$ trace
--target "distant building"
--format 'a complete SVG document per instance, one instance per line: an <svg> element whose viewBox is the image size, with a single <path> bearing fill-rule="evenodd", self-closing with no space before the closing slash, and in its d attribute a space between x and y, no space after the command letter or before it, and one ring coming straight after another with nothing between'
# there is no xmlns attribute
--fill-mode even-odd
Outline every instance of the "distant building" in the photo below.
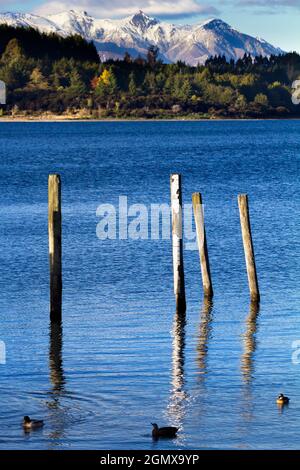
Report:
<svg viewBox="0 0 300 470"><path fill-rule="evenodd" d="M6 103L6 86L5 82L4 82L0 80L0 103L1 105L5 105Z"/></svg>

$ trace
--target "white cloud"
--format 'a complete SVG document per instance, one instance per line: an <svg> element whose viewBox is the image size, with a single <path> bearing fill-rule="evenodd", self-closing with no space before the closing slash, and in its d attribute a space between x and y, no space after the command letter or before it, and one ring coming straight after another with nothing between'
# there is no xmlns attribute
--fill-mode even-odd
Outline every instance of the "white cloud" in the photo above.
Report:
<svg viewBox="0 0 300 470"><path fill-rule="evenodd" d="M286 7L299 8L300 6L300 1L298 0L236 0L235 3L237 6L256 7L262 7L266 9L277 11L281 10Z"/></svg>
<svg viewBox="0 0 300 470"><path fill-rule="evenodd" d="M142 10L148 15L170 18L186 17L196 15L213 15L219 13L215 7L205 4L201 4L194 0L176 0L172 1L168 0L103 0L99 2L99 0L78 0L75 5L73 0L63 0L60 2L56 0L51 1L42 4L34 10L37 14L46 15L72 9L79 10L85 10L90 14L98 18L104 18L123 17L128 16Z"/></svg>

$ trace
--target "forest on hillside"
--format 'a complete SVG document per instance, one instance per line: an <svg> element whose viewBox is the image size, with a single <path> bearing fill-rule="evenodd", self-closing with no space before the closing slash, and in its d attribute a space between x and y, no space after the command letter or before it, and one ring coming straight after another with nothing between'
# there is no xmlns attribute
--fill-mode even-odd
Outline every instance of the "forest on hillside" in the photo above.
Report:
<svg viewBox="0 0 300 470"><path fill-rule="evenodd" d="M12 114L37 115L44 113L65 114L83 118L172 118L176 117L195 118L247 118L300 117L300 106L292 103L292 83L300 77L300 55L293 53L277 56L251 58L248 54L237 61L227 61L225 57L213 57L207 60L205 64L192 67L184 63L165 64L158 60L158 50L154 46L150 46L146 57L131 58L127 52L122 60L111 60L101 63L95 46L78 35L63 38L55 34L44 34L30 28L18 28L2 25L0 29L0 79L7 84L7 105L1 109L2 113Z"/></svg>

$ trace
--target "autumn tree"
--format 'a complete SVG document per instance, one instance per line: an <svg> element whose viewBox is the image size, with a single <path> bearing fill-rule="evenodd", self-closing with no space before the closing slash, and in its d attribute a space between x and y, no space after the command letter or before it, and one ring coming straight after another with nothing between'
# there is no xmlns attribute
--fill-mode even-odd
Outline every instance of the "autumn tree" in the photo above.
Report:
<svg viewBox="0 0 300 470"><path fill-rule="evenodd" d="M6 66L12 65L16 63L22 59L24 59L24 54L23 49L19 41L15 38L9 41L6 47L4 52L1 57L1 64L5 65Z"/></svg>
<svg viewBox="0 0 300 470"><path fill-rule="evenodd" d="M255 96L254 103L259 105L262 106L268 106L268 99L266 95L262 93L260 93Z"/></svg>
<svg viewBox="0 0 300 470"><path fill-rule="evenodd" d="M23 50L21 45L17 39L11 39L7 45L4 52L1 57L0 64L0 79L4 81L9 89L16 89L25 86L28 81L30 73L30 63L27 63L26 59L24 55Z"/></svg>
<svg viewBox="0 0 300 470"><path fill-rule="evenodd" d="M112 96L117 92L117 81L115 76L112 70L108 70L106 67L98 78L97 80L97 84L95 90L96 95L101 97L105 97Z"/></svg>
<svg viewBox="0 0 300 470"><path fill-rule="evenodd" d="M30 75L29 86L33 88L42 89L48 89L49 85L47 78L44 75L39 67L35 67L31 73Z"/></svg>

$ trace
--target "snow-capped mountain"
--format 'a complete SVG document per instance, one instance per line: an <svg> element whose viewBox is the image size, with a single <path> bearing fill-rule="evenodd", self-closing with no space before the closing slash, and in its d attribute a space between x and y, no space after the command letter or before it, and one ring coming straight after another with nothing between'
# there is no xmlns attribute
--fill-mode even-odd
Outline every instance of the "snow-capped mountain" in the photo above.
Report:
<svg viewBox="0 0 300 470"><path fill-rule="evenodd" d="M36 28L44 32L55 32L63 36L78 34L89 40L93 40L102 59L123 57L126 50L134 57L145 54L150 45L155 45L159 47L161 57L164 61L173 62L181 60L192 65L205 62L207 58L213 55L223 54L229 59L237 59L246 53L250 53L253 57L259 55L268 56L272 54L279 54L283 52L280 48L275 47L263 40L239 32L226 23L219 19L211 19L195 25L175 25L149 17L141 11L134 15L120 20L100 19L95 19L85 12L71 10L44 17L32 14L10 13L0 14L0 24L6 24L16 26L28 26Z"/></svg>

